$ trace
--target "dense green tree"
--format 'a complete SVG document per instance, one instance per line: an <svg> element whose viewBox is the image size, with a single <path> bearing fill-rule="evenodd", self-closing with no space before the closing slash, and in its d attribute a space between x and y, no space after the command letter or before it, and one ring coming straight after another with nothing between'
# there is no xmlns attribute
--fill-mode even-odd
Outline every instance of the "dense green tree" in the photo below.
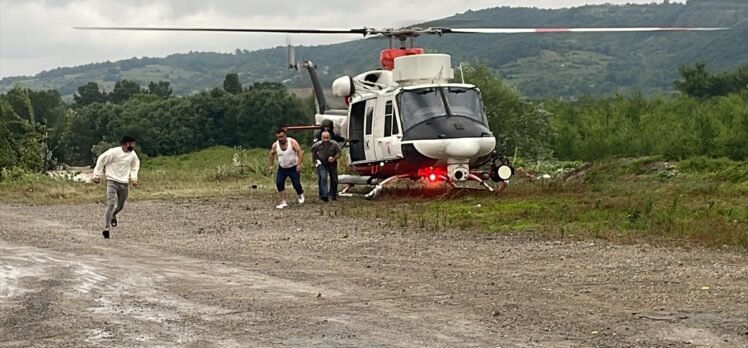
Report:
<svg viewBox="0 0 748 348"><path fill-rule="evenodd" d="M701 62L694 65L687 65L679 67L680 78L674 82L676 89L688 95L698 98L707 98L717 96L724 96L733 93L737 93L743 90L748 90L748 67L740 67L733 71L725 72L714 74L708 72L705 63Z"/></svg>
<svg viewBox="0 0 748 348"><path fill-rule="evenodd" d="M8 102L4 96L0 101L0 180L11 169L17 169L21 171L27 171L36 172L43 169L46 150L43 140L29 120L17 114L12 105Z"/></svg>
<svg viewBox="0 0 748 348"><path fill-rule="evenodd" d="M118 119L122 113L122 106L114 104L93 103L75 112L69 112L66 116L65 124L61 142L66 145L64 157L68 163L75 164L92 164L95 159L92 154L92 147L106 138L110 134L117 132L110 129L110 121ZM105 140L112 140L111 137Z"/></svg>
<svg viewBox="0 0 748 348"><path fill-rule="evenodd" d="M226 75L223 84L223 89L227 92L233 94L237 94L242 92L242 86L236 73L230 73Z"/></svg>
<svg viewBox="0 0 748 348"><path fill-rule="evenodd" d="M123 80L116 82L112 92L110 95L110 100L114 103L123 103L128 100L133 96L140 93L143 93L143 91L138 83L133 81L123 79Z"/></svg>
<svg viewBox="0 0 748 348"><path fill-rule="evenodd" d="M82 86L78 87L77 92L73 97L74 98L75 106L80 108L90 104L98 102L102 103L107 101L107 97L106 93L102 92L99 86L96 82L89 82Z"/></svg>
<svg viewBox="0 0 748 348"><path fill-rule="evenodd" d="M28 89L24 88L19 85L15 85L5 96L5 99L13 109L14 113L23 119L29 122L33 129L35 127L36 123L35 111L30 96L30 92Z"/></svg>
<svg viewBox="0 0 748 348"><path fill-rule="evenodd" d="M162 98L167 98L171 97L172 93L172 89L170 87L170 83L166 81L161 81L157 82L150 82L148 85L148 93L151 94L156 95Z"/></svg>

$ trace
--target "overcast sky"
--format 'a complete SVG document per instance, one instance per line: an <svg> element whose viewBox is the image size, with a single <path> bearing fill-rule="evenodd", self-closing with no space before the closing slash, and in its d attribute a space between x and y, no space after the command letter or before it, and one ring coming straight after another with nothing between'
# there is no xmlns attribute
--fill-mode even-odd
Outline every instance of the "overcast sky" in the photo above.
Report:
<svg viewBox="0 0 748 348"><path fill-rule="evenodd" d="M406 1L294 0L259 1L255 0L226 0L220 1L190 0L0 0L0 77L35 74L52 68L144 56L159 57L178 52L199 51L231 52L238 48L251 50L286 45L286 34L113 32L74 31L73 26L188 26L219 27L290 27L295 28L318 27L326 28L395 27L446 17L471 9L475 10L500 6L514 6L556 8L593 4L612 3L617 4L662 2L662 0L413 0ZM294 44L319 44L345 41L360 38L356 36L343 36L295 35L292 39Z"/></svg>

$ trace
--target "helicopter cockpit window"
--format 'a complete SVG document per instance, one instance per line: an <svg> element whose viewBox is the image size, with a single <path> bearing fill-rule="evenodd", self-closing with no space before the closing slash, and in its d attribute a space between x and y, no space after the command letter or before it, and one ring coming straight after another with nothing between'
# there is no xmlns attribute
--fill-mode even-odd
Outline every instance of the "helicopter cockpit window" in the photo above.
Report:
<svg viewBox="0 0 748 348"><path fill-rule="evenodd" d="M398 97L398 102L404 132L406 132L413 127L426 122L435 118L457 116L470 119L480 124L485 125L486 121L481 100L478 91L473 88L449 87L441 87L442 91L435 87L403 91ZM445 106L445 100L448 106Z"/></svg>
<svg viewBox="0 0 748 348"><path fill-rule="evenodd" d="M487 123L483 110L483 106L477 90L471 88L449 87L446 95L451 111L453 115L463 116L485 124Z"/></svg>
<svg viewBox="0 0 748 348"><path fill-rule="evenodd" d="M398 97L398 103L403 124L404 131L422 122L424 122L432 118L446 115L445 108L437 88L425 88L423 89L411 90L402 92Z"/></svg>

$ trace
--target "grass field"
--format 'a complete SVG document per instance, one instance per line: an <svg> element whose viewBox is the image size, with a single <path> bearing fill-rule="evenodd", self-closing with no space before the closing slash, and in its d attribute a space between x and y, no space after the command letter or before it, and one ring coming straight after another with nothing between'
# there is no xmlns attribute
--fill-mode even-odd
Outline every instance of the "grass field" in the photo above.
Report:
<svg viewBox="0 0 748 348"><path fill-rule="evenodd" d="M748 167L744 163L721 159L696 158L673 163L656 158L610 160L586 164L576 163L538 162L520 164L524 174L512 180L508 189L499 196L478 191L469 193L426 190L415 194L399 187L389 190L375 201L348 199L341 203L341 212L378 218L395 227L429 233L447 231L476 231L488 234L501 233L516 233L544 239L599 240L621 243L650 243L658 245L700 246L748 251ZM204 197L241 196L270 200L273 193L273 178L266 173L266 149L246 150L216 147L187 155L147 159L143 161L140 177L142 186L130 194L133 200L171 199ZM78 183L36 174L21 174L0 183L0 201L30 204L59 204L104 201L103 185ZM316 197L313 173L307 164L303 178L310 199Z"/></svg>

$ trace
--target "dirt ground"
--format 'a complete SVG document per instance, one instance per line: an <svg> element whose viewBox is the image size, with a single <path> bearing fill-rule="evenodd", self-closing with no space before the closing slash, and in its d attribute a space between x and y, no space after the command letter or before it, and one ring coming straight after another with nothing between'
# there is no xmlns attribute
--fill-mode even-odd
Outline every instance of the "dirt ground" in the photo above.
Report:
<svg viewBox="0 0 748 348"><path fill-rule="evenodd" d="M528 237L490 235L474 232L423 232L388 228L385 220L344 218L340 206L316 203L277 212L268 201L235 198L170 202L130 202L108 241L99 234L104 205L30 206L0 204L0 347L139 347L143 346L230 347L417 347L748 347L748 255L714 250L663 249L644 245L620 246L597 242L537 241Z"/></svg>

